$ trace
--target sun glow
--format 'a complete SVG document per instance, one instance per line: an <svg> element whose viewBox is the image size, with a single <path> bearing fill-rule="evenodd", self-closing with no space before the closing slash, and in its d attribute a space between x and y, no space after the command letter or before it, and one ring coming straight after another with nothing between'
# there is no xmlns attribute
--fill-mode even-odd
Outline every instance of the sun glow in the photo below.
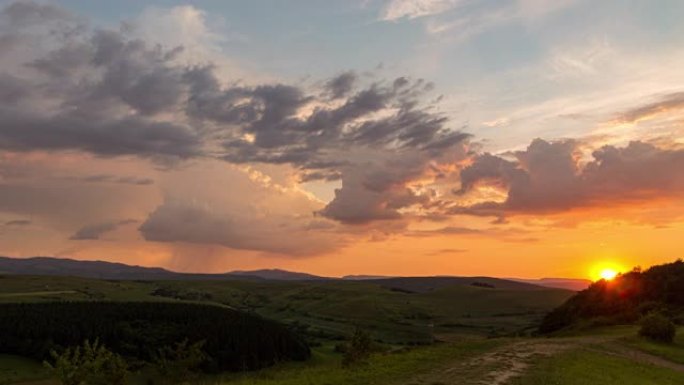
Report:
<svg viewBox="0 0 684 385"><path fill-rule="evenodd" d="M615 279L619 274L625 270L623 265L615 262L608 262L605 261L594 264L590 270L589 275L593 281L597 281L602 279L608 281Z"/></svg>
<svg viewBox="0 0 684 385"><path fill-rule="evenodd" d="M617 271L611 268L605 268L600 271L600 278L609 281L613 279L618 275Z"/></svg>

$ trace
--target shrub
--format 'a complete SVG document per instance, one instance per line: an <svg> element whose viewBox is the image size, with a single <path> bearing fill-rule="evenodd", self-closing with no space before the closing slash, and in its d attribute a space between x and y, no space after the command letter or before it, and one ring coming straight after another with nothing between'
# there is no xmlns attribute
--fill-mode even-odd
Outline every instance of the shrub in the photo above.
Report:
<svg viewBox="0 0 684 385"><path fill-rule="evenodd" d="M71 347L66 349L60 355L55 351L50 352L55 363L45 362L45 366L49 369L53 376L63 385L80 385L84 384L95 385L123 385L127 383L128 370L125 362L122 357L110 351L97 340L92 344L86 340L82 346Z"/></svg>
<svg viewBox="0 0 684 385"><path fill-rule="evenodd" d="M343 367L347 368L358 365L367 363L372 351L372 339L368 333L357 327L354 332L351 339L347 345L342 362Z"/></svg>
<svg viewBox="0 0 684 385"><path fill-rule="evenodd" d="M165 379L167 383L185 383L195 378L200 370L201 365L208 359L203 350L204 342L202 341L192 344L189 343L187 339L170 347L165 347L159 350L155 356L154 361L161 376Z"/></svg>
<svg viewBox="0 0 684 385"><path fill-rule="evenodd" d="M655 341L669 343L673 341L676 331L675 325L665 316L659 313L652 313L642 318L641 323L641 327L639 331L639 335Z"/></svg>

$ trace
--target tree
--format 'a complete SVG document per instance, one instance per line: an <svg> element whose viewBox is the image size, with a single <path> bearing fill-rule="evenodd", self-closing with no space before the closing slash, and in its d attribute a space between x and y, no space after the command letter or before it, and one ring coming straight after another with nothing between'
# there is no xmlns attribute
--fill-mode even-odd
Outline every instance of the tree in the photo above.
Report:
<svg viewBox="0 0 684 385"><path fill-rule="evenodd" d="M183 383L187 382L195 377L201 366L207 359L207 357L203 350L204 341L197 342L192 344L186 339L172 347L167 346L159 350L153 359L161 375L171 383Z"/></svg>
<svg viewBox="0 0 684 385"><path fill-rule="evenodd" d="M126 363L122 357L110 351L97 340L91 344L87 339L82 346L69 347L60 354L53 350L51 353L54 363L44 362L45 366L51 371L52 375L60 381L62 385L123 385L127 383L128 372Z"/></svg>
<svg viewBox="0 0 684 385"><path fill-rule="evenodd" d="M639 335L655 341L668 343L672 342L676 333L676 326L666 317L659 313L652 313L642 318L641 323L641 327L639 331Z"/></svg>
<svg viewBox="0 0 684 385"><path fill-rule="evenodd" d="M367 363L372 351L372 340L369 334L357 326L348 344L342 362L343 367L347 368L358 365Z"/></svg>

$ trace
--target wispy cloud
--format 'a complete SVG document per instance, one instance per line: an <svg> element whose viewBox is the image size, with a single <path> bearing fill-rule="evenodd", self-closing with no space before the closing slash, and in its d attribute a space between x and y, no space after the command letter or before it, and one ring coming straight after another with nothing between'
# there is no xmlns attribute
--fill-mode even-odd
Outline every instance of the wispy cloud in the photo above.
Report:
<svg viewBox="0 0 684 385"><path fill-rule="evenodd" d="M382 12L381 19L387 21L391 21L404 18L411 19L438 14L452 9L465 2L464 0L390 0Z"/></svg>

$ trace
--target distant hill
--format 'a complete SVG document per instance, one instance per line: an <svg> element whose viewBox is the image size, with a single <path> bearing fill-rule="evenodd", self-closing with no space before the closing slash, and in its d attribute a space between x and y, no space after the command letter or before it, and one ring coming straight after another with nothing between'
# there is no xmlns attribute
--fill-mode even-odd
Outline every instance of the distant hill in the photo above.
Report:
<svg viewBox="0 0 684 385"><path fill-rule="evenodd" d="M371 275L347 275L342 277L343 280L356 280L360 281L367 280L375 280L379 279L396 278L395 276L391 276Z"/></svg>
<svg viewBox="0 0 684 385"><path fill-rule="evenodd" d="M87 261L48 257L16 258L0 257L0 274L63 276L118 280L227 280L225 279L256 281L266 280L273 281L361 281L378 284L383 287L400 291L422 293L453 285L477 285L501 289L520 290L531 290L545 287L577 290L587 285L587 281L557 278L536 280L505 279L486 277L456 277L452 276L398 277L363 275L351 275L340 278L325 277L299 272L293 272L280 269L268 269L245 271L235 271L219 274L180 273L161 268L136 266L102 261Z"/></svg>
<svg viewBox="0 0 684 385"><path fill-rule="evenodd" d="M506 278L514 281L527 283L545 287L554 288L558 288L570 290L575 291L580 291L585 289L589 287L592 283L592 281L585 279L552 278L530 279Z"/></svg>
<svg viewBox="0 0 684 385"><path fill-rule="evenodd" d="M329 280L333 278L323 277L305 273L294 272L278 269L260 269L262 270L244 271L233 271L226 274L227 276L248 277L255 277L260 279L284 281L312 281Z"/></svg>
<svg viewBox="0 0 684 385"><path fill-rule="evenodd" d="M546 316L539 330L543 333L554 332L572 326L581 322L588 324L594 323L603 325L635 322L642 316L654 310L663 312L675 319L684 320L684 263L681 259L673 263L654 266L645 271L636 270L621 275L610 281L601 280L593 284L588 288L576 294Z"/></svg>
<svg viewBox="0 0 684 385"><path fill-rule="evenodd" d="M72 276L88 278L133 280L142 279L178 279L181 274L160 268L152 268L100 261L82 261L67 259L47 257L17 258L0 257L0 273L9 274L61 276Z"/></svg>
<svg viewBox="0 0 684 385"><path fill-rule="evenodd" d="M394 278L385 278L372 280L366 280L363 282L371 282L390 289L411 293L425 293L445 288L456 285L464 285L484 287L509 290L538 290L543 289L543 287L527 283L488 277L396 277Z"/></svg>

